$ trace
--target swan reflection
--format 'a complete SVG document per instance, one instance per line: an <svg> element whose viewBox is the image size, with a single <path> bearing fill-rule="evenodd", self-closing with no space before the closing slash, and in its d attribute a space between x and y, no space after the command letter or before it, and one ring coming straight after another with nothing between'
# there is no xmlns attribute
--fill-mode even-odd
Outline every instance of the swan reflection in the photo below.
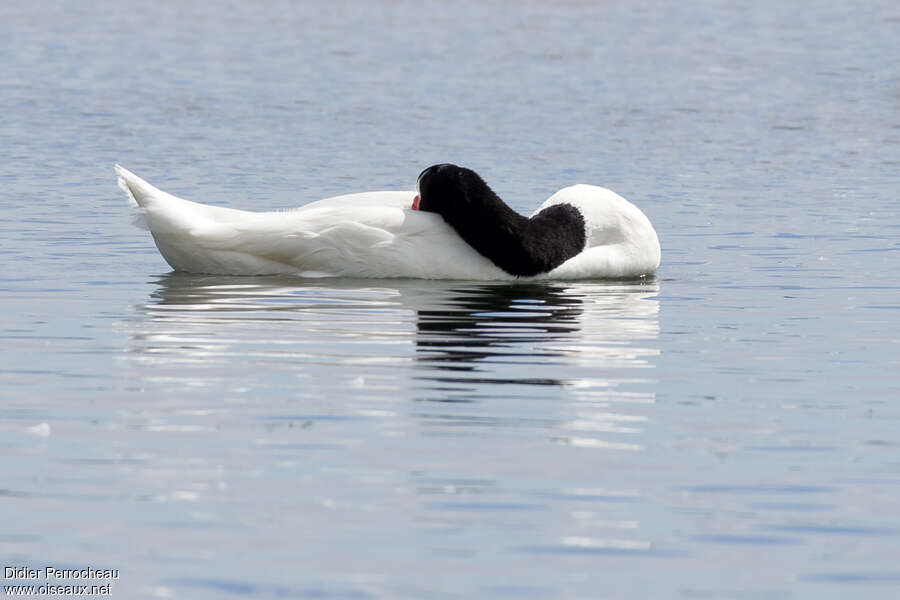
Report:
<svg viewBox="0 0 900 600"><path fill-rule="evenodd" d="M622 384L642 380L638 370L652 367L652 357L658 354L658 285L653 282L578 283L538 282L510 284L408 280L314 280L285 277L255 277L199 276L174 273L158 277L148 302L138 307L140 318L131 323L132 356L150 366L149 373L192 365L202 369L182 371L191 386L201 379L232 379L243 370L261 386L267 377L290 372L325 391L329 381L336 392L343 380L354 382L351 393L362 393L369 388L422 400L468 402L502 393L509 397L537 394L537 388L565 388L579 398L609 399L610 390ZM616 391L621 399L629 392Z"/></svg>
<svg viewBox="0 0 900 600"><path fill-rule="evenodd" d="M551 284L525 284L527 285L477 286L448 290L444 308L417 310L417 322L416 349L422 359L437 369L453 371L470 371L476 369L476 362L501 353L504 357L530 361L548 357L546 352L533 347L535 341L562 340L578 330L578 320L582 312L582 299L565 294L565 287ZM532 383L559 383L555 380L536 380Z"/></svg>

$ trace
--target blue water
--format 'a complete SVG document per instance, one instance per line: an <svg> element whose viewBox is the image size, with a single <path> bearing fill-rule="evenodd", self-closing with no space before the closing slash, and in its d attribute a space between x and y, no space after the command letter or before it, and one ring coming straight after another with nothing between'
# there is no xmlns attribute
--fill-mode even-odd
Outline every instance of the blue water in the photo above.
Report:
<svg viewBox="0 0 900 600"><path fill-rule="evenodd" d="M900 7L892 2L529 2L38 2L0 4L0 494L0 567L118 568L112 598L589 598L784 599L895 598L900 592L900 85ZM581 181L610 187L642 207L660 232L664 262L653 281L522 284L192 276L169 272L146 231L133 228L111 166L118 162L166 190L194 200L256 210L290 207L330 195L377 189L410 189L424 166L448 161L474 168L512 206L528 212L560 187ZM6 576L3 585L60 583Z"/></svg>

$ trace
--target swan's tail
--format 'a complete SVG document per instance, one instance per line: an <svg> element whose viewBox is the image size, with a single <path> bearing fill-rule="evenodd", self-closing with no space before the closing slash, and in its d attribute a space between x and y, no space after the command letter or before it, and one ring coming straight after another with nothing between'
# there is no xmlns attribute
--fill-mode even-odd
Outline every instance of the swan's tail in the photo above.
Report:
<svg viewBox="0 0 900 600"><path fill-rule="evenodd" d="M123 167L117 164L115 170L118 180L118 185L127 195L131 205L134 209L133 223L137 226L146 229L150 229L147 219L146 208L150 198L155 195L161 195L162 192Z"/></svg>
<svg viewBox="0 0 900 600"><path fill-rule="evenodd" d="M269 240L272 236L266 234L253 236L252 232L262 213L256 213L192 202L162 191L117 164L115 170L120 188L125 191L134 210L134 224L150 231L161 254L174 269L192 272L256 274L260 272L285 272L285 265L273 267L274 261L245 256L239 247L241 243L250 244L257 240ZM242 233L242 227L251 229L250 234ZM283 219L278 219L275 225L280 225Z"/></svg>
<svg viewBox="0 0 900 600"><path fill-rule="evenodd" d="M134 221L137 226L153 231L154 235L194 231L209 226L244 221L252 214L244 211L198 203L186 200L160 190L117 164L115 170L118 177L118 186L125 191L134 210Z"/></svg>
<svg viewBox="0 0 900 600"><path fill-rule="evenodd" d="M154 199L169 195L154 187L121 165L116 165L116 174L119 180L119 186L127 195L133 209L133 223L142 229L150 229L150 225L147 220L147 209Z"/></svg>
<svg viewBox="0 0 900 600"><path fill-rule="evenodd" d="M124 190L135 208L145 207L148 197L161 194L161 191L156 188L123 167L117 164L115 167L115 171L118 177L118 184L120 188Z"/></svg>

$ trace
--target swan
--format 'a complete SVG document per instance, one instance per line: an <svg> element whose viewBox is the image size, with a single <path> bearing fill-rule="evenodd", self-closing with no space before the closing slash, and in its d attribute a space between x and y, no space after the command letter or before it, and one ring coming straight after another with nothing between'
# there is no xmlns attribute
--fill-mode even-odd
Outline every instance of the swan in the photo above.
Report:
<svg viewBox="0 0 900 600"><path fill-rule="evenodd" d="M426 168L418 177L416 191L379 191L344 195L317 201L288 211L253 212L191 202L160 190L117 164L118 185L125 191L136 214L136 224L149 230L163 258L176 271L229 275L295 274L302 276L385 277L482 280L627 278L653 275L660 264L660 244L651 222L638 207L608 189L582 184L565 187L546 200L531 217L521 216L502 201L474 171L448 163Z"/></svg>

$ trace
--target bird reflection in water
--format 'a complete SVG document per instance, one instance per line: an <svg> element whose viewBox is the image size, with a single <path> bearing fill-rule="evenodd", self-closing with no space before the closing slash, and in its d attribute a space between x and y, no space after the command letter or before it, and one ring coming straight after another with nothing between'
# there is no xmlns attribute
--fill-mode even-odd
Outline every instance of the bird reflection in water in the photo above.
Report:
<svg viewBox="0 0 900 600"><path fill-rule="evenodd" d="M567 293L564 285L535 283L516 285L484 285L457 288L449 291L444 309L421 309L417 313L417 332L416 343L417 359L434 369L450 372L470 372L479 370L479 362L496 357L506 362L536 363L561 355L545 346L548 342L563 341L579 329L579 319L583 311L581 298ZM562 385L561 380L552 378L537 378L524 376L506 380L495 377L467 377L463 380L449 373L432 379L449 383L512 383L538 385Z"/></svg>
<svg viewBox="0 0 900 600"><path fill-rule="evenodd" d="M196 378L218 363L216 377L235 376L234 361L253 356L253 380L263 385L265 372L297 370L318 387L349 378L359 384L353 392L374 391L369 382L381 382L378 388L422 400L446 402L470 402L502 393L506 398L557 394L560 388L597 386L606 389L659 353L654 344L658 333L658 287L652 282L584 282L570 285L557 282L500 283L405 280L362 280L203 276L173 273L158 278L149 302L139 308L149 319L139 321L133 337L137 351L158 366L190 363L206 371L184 374Z"/></svg>
<svg viewBox="0 0 900 600"><path fill-rule="evenodd" d="M658 304L653 297L659 289L655 282L633 281L629 282L583 282L569 285L556 282L535 282L512 285L487 284L460 286L447 290L441 305L419 309L417 313L416 360L422 368L427 400L446 402L470 402L502 394L506 398L555 395L569 387L610 389L623 375L623 369L645 366L645 359L659 352L644 344L658 335Z"/></svg>

